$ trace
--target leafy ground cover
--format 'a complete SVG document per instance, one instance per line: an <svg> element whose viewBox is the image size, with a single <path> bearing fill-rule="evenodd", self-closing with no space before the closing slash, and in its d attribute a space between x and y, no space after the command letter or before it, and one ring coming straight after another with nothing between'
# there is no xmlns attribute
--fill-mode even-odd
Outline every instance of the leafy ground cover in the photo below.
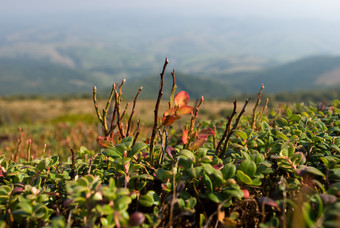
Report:
<svg viewBox="0 0 340 228"><path fill-rule="evenodd" d="M0 227L158 227L339 227L340 223L340 102L336 100L331 104L318 106L299 104L289 107L284 105L275 111L266 112L267 100L265 105L260 106L262 87L253 107L249 108L249 98L245 101L239 114L237 107L239 102L235 100L233 110L225 119L212 119L197 121L199 111L204 105L204 98L192 106L185 91L176 92L175 72L171 72L173 84L167 110L159 114L159 107L163 92L163 82L167 63L166 59L160 78L160 86L153 117L154 123L146 140L139 140L143 130L139 121L133 121L135 107L138 103L138 96L142 89L137 92L130 114L121 104L124 79L120 85L114 84L106 105L101 110L102 104L97 103L95 87L93 93L93 100L98 120L103 130L103 135L96 138L101 149L87 149L85 145L80 148L70 148L70 156L65 162L57 155L44 156L40 158L31 157L29 144L25 156L18 161L2 155L0 159ZM189 116L189 120L178 128L174 129L174 124L184 116ZM107 113L112 102L114 108L111 114ZM246 109L251 109L250 114L244 114Z"/></svg>

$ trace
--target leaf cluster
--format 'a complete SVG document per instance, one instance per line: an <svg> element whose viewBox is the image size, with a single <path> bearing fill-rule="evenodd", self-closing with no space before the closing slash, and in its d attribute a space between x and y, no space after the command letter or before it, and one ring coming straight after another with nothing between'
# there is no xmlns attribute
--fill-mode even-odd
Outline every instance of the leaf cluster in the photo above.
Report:
<svg viewBox="0 0 340 228"><path fill-rule="evenodd" d="M195 123L199 108L203 100L193 108L187 106L189 97L184 91L175 96L175 81L173 72L174 85L168 109L163 115L163 119L158 118L156 104L154 132L159 131L159 137L153 133L153 139L137 140L137 134L132 135L123 134L119 106L121 92L116 92L116 112L117 128L110 128L99 113L98 118L109 138L118 133L117 137L98 151L91 151L83 147L79 150L71 150L72 154L66 162L62 162L58 156L21 160L17 162L6 160L4 156L0 157L0 226L59 227L81 226L86 227L182 227L186 226L209 227L221 225L227 227L311 227L315 226L339 227L340 191L340 104L338 100L327 106L319 107L298 104L291 107L283 106L266 114L264 107L258 111L262 87L252 115L242 116L248 100L240 114L236 116L236 104L232 115L236 119L207 120L200 123ZM180 114L189 114L189 108L192 113L191 121L179 131L168 131L172 123L168 121ZM161 77L164 77L165 65ZM102 112L106 116L107 108Z"/></svg>

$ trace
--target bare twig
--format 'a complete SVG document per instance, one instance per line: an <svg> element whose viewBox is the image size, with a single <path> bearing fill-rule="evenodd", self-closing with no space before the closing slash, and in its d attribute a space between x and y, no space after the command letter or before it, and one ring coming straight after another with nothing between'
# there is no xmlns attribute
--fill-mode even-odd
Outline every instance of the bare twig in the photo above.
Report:
<svg viewBox="0 0 340 228"><path fill-rule="evenodd" d="M230 132L229 132L227 137L225 141L225 143L223 149L223 154L225 153L228 142L233 132L236 128L238 124L241 117L245 111L245 109L250 100L250 98L248 98L245 102L245 103L242 109L237 118L235 123L234 123L233 127Z"/></svg>
<svg viewBox="0 0 340 228"><path fill-rule="evenodd" d="M27 141L27 161L28 163L31 159L31 148L32 140L30 139L28 140Z"/></svg>
<svg viewBox="0 0 340 228"><path fill-rule="evenodd" d="M170 206L169 225L170 228L172 227L173 214L174 206L176 202L176 179L177 169L179 160L178 158L176 164L175 162L175 167L173 167L173 171L172 186L173 187L172 198Z"/></svg>
<svg viewBox="0 0 340 228"><path fill-rule="evenodd" d="M264 85L262 85L259 92L257 97L257 101L253 109L252 124L252 129L255 129L256 121L256 114L257 116L256 110L261 101L261 94L264 87Z"/></svg>
<svg viewBox="0 0 340 228"><path fill-rule="evenodd" d="M195 111L192 116L190 124L189 133L190 134L193 130L195 122L197 118L199 109L202 104L204 100L204 99L203 95L200 100L195 109Z"/></svg>
<svg viewBox="0 0 340 228"><path fill-rule="evenodd" d="M134 146L140 133L140 118L137 123L137 127L134 133L134 138L132 146Z"/></svg>
<svg viewBox="0 0 340 228"><path fill-rule="evenodd" d="M109 99L108 97L107 103L105 109L102 110L103 114L101 115L99 111L98 105L96 97L96 86L93 87L93 98L94 106L96 111L97 117L100 122L102 125L105 136L107 136L110 134L110 130L108 129L107 122L107 115L108 111L113 95L115 91L115 84L113 84L110 94Z"/></svg>
<svg viewBox="0 0 340 228"><path fill-rule="evenodd" d="M93 88L93 99L94 105L96 112L98 120L102 123L102 117L99 111L98 105L96 97L96 92L97 90L95 85Z"/></svg>
<svg viewBox="0 0 340 228"><path fill-rule="evenodd" d="M154 122L153 129L150 141L150 152L151 162L154 163L154 153L155 139L157 131L158 119L158 115L159 107L162 95L163 95L163 88L164 76L166 68L166 67L168 64L168 60L166 57L163 67L163 69L160 75L160 86L157 100L154 111Z"/></svg>
<svg viewBox="0 0 340 228"><path fill-rule="evenodd" d="M120 118L121 120L125 117L129 104L130 103L127 103L122 114Z"/></svg>
<svg viewBox="0 0 340 228"><path fill-rule="evenodd" d="M203 95L197 104L195 108L195 110L192 114L192 115L189 128L188 130L188 134L189 140L191 135L194 130L194 128L195 122L198 116L198 112L200 107L202 104L204 100L204 99ZM189 146L189 143L188 142L185 146L186 150Z"/></svg>
<svg viewBox="0 0 340 228"><path fill-rule="evenodd" d="M161 139L162 151L162 152L159 163L160 164L162 165L164 160L165 155L168 144L168 136L167 129L166 125L163 129L163 131L159 130L159 134Z"/></svg>
<svg viewBox="0 0 340 228"><path fill-rule="evenodd" d="M132 118L135 111L136 101L137 103L137 98L141 91L142 91L143 87L140 87L136 95L134 100L132 109L129 119L127 129L126 136L129 136L129 130L130 132Z"/></svg>
<svg viewBox="0 0 340 228"><path fill-rule="evenodd" d="M173 107L173 103L175 91L177 87L175 77L175 71L173 68L173 71L171 73L173 81L172 89L170 97L169 106L169 108L172 108Z"/></svg>
<svg viewBox="0 0 340 228"><path fill-rule="evenodd" d="M216 149L217 156L219 156L220 149L227 136L227 135L230 131L231 125L233 118L236 115L237 111L236 113L237 105L237 100L235 99L233 103L234 107L233 106L233 111L226 124L225 130L223 135L216 148Z"/></svg>
<svg viewBox="0 0 340 228"><path fill-rule="evenodd" d="M71 152L72 158L72 169L75 169L75 154L73 149L69 146L68 146Z"/></svg>
<svg viewBox="0 0 340 228"><path fill-rule="evenodd" d="M72 156L72 170L70 174L70 176L72 180L74 179L76 175L75 166L75 154L73 149L68 145L69 148L71 152Z"/></svg>
<svg viewBox="0 0 340 228"><path fill-rule="evenodd" d="M259 120L257 121L261 121L263 115L268 106L269 100L269 98L267 98L265 104L261 110L259 115L257 119Z"/></svg>
<svg viewBox="0 0 340 228"><path fill-rule="evenodd" d="M122 138L125 138L125 136L122 126L123 128L121 121L122 115L121 117L120 110L120 105L121 101L122 91L121 89L125 82L125 79L123 79L122 82L119 87L119 92L115 91L115 107L117 114L117 121L116 125L118 126L119 131Z"/></svg>

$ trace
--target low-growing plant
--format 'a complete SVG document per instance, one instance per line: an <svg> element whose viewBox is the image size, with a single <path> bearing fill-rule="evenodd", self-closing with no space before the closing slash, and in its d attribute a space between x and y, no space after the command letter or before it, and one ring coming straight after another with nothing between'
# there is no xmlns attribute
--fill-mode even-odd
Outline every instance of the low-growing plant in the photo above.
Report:
<svg viewBox="0 0 340 228"><path fill-rule="evenodd" d="M96 88L92 91L95 110L104 135L97 138L100 147L98 151L88 150L85 146L75 149L70 145L71 156L64 163L57 154L38 158L29 155L17 161L0 157L0 226L6 227L219 227L339 227L340 193L340 103L337 99L331 105L321 107L298 104L290 107L286 106L267 112L268 101L260 108L263 85L259 92L251 115L243 115L250 99L246 100L239 113L236 99L231 114L224 119L197 121L199 110L203 103L203 97L192 107L188 105L189 95L184 91L176 92L175 71L171 73L173 84L167 110L159 117L159 106L163 93L163 83L168 62L166 58L160 77L160 87L154 111L154 122L150 136L139 140L140 122L133 118L137 103L138 91L129 115L127 106L122 110L120 106L122 100L124 80L117 88L114 83L104 110L100 112L96 98ZM190 120L179 129L173 129L173 123L184 115L192 114ZM112 117L108 118L111 100L114 100Z"/></svg>

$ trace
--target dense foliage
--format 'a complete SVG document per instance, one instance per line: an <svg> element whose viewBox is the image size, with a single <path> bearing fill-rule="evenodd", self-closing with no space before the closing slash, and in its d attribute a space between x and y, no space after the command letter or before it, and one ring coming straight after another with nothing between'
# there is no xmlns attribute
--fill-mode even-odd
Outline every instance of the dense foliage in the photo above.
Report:
<svg viewBox="0 0 340 228"><path fill-rule="evenodd" d="M72 154L66 162L62 162L58 156L54 155L32 160L28 150L27 159L21 159L18 163L1 156L0 161L0 227L69 227L73 226L86 227L153 227L157 226L174 227L215 227L220 224L226 227L320 227L340 227L340 101L334 101L331 105L307 106L300 104L291 107L283 106L278 110L266 114L265 106L258 111L260 102L261 90L252 115L242 116L249 99L237 116L235 100L233 113L226 119L204 121L199 124L195 123L203 99L194 107L188 106L189 95L183 90L175 95L176 84L173 71L173 83L168 110L159 119L157 105L162 94L162 77L164 77L165 64L161 77L161 85L155 109L155 123L151 137L144 141L138 140L139 124L133 127L131 121L121 122L126 112L120 109L122 83L117 89L114 84L106 109L100 114L96 101L94 88L94 102L98 118L103 127L105 137L98 137L98 142L103 148L99 151L91 151L83 147L78 150L70 149ZM184 115L192 113L191 121L181 129L176 130L171 128L172 124ZM107 122L107 111L112 98L115 102L112 121ZM133 105L137 102L138 91Z"/></svg>

